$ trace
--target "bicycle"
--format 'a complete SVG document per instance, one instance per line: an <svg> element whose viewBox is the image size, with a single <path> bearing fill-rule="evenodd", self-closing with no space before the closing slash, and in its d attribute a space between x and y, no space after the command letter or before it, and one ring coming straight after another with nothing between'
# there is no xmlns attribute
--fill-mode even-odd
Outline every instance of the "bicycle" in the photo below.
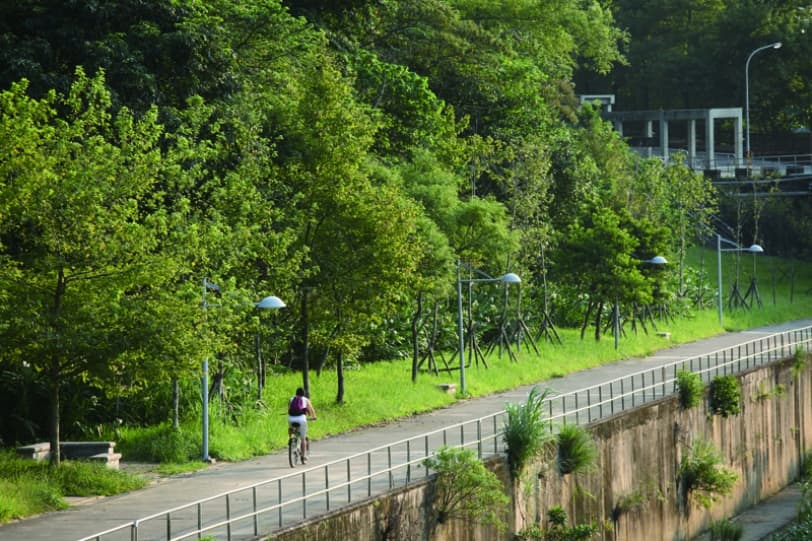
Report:
<svg viewBox="0 0 812 541"><path fill-rule="evenodd" d="M291 468L295 467L297 463L305 465L308 452L309 452L309 442L307 437L305 440L305 454L303 457L301 450L301 442L300 423L294 422L289 424L289 433L288 450L289 464Z"/></svg>

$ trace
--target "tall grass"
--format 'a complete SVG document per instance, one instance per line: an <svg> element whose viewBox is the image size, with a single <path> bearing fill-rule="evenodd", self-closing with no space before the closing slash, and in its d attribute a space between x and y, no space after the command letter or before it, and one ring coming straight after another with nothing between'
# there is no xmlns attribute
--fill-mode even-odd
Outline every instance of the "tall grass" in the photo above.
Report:
<svg viewBox="0 0 812 541"><path fill-rule="evenodd" d="M13 452L0 452L0 523L44 512L66 508L67 504L64 498L68 496L111 495L142 488L146 483L143 479L123 472L109 469L104 464L98 464L66 461L58 468L51 465L17 457Z"/></svg>
<svg viewBox="0 0 812 541"><path fill-rule="evenodd" d="M466 368L466 390L471 397L483 396L522 385L541 383L555 389L555 379L573 372L626 358L646 356L674 344L689 342L731 330L739 330L812 317L812 297L807 293L812 285L812 265L758 255L756 270L762 304L754 303L750 309L724 307L725 330L719 327L715 298L706 298L707 306L684 316L656 321L656 328L649 326L646 333L641 327L636 333L627 328L616 349L611 334L596 342L590 335L581 340L579 329L557 329L564 345L553 344L542 340L537 343L539 355L526 343L514 349L519 362L512 362L506 353L500 357L494 353L488 360L488 368L476 363ZM335 372L329 369L318 376L311 371L310 384L311 396L319 418L309 425L309 434L315 439L446 406L459 399L439 390L438 384L456 382L459 378L458 365L437 375L422 372L414 384L410 378L411 365L409 360L352 365L345 371L345 403L336 404L337 380ZM239 460L283 448L286 442L286 418L287 402L301 382L301 373L278 369L269 373L262 399L257 405L243 407L235 416L219 407L216 399L212 402L210 428L210 455L222 460ZM200 424L199 419L184 425L180 435L167 435L168 426L161 429L123 429L119 446L126 460L134 456L166 462L197 460L200 448ZM716 294L716 251L697 249L689 252L688 264L704 276L708 290ZM735 277L735 254L725 253L723 257L723 282L726 298ZM748 254L739 259L739 285L745 291L752 275L752 257ZM156 446L148 441L157 438L164 443ZM786 277L795 272L793 285ZM667 337L658 335L656 331L667 331ZM527 321L532 330L534 322Z"/></svg>

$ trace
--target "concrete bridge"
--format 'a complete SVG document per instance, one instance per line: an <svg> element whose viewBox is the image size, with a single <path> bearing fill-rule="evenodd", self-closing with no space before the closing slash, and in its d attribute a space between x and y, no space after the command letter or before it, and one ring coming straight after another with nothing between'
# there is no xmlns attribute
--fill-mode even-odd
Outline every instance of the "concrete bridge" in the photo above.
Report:
<svg viewBox="0 0 812 541"><path fill-rule="evenodd" d="M672 110L613 111L614 95L580 95L581 102L595 102L601 105L603 119L612 123L617 132L624 136L635 151L644 157L659 158L668 163L678 154L682 154L686 164L694 170L701 171L717 185L735 188L747 184L749 194L807 196L812 194L812 153L784 155L746 155L743 148L744 132L742 109L740 107Z"/></svg>

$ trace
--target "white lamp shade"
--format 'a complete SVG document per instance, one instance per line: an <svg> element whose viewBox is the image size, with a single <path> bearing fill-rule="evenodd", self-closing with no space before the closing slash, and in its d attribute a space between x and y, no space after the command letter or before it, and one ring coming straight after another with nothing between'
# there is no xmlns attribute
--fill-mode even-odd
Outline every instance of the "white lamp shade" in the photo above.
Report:
<svg viewBox="0 0 812 541"><path fill-rule="evenodd" d="M667 261L665 257L661 256L658 255L645 262L656 265L662 265L667 264Z"/></svg>
<svg viewBox="0 0 812 541"><path fill-rule="evenodd" d="M521 278L517 275L513 273L507 273L505 274L499 278L500 281L504 283L521 283Z"/></svg>
<svg viewBox="0 0 812 541"><path fill-rule="evenodd" d="M758 244L754 244L749 247L746 251L753 253L762 253L764 252L763 248L759 245Z"/></svg>
<svg viewBox="0 0 812 541"><path fill-rule="evenodd" d="M286 305L281 299L276 296L267 296L260 301L254 304L258 309L277 309L284 308Z"/></svg>

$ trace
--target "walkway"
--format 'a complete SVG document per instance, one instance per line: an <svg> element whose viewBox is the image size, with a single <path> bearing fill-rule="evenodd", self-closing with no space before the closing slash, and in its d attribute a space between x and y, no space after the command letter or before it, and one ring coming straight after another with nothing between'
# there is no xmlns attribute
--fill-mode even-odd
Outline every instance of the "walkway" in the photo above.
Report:
<svg viewBox="0 0 812 541"><path fill-rule="evenodd" d="M49 513L0 527L0 541L17 541L76 540L137 519L209 496L270 479L290 474L286 454L275 453L238 463L219 463L199 472L177 476L157 482L154 486L128 494L92 500L64 511ZM481 398L463 401L437 411L411 417L391 423L321 440L314 444L314 452L308 467L317 468L321 465L411 436L415 436L466 420L483 417L504 409L506 403L523 402L532 386L523 387ZM728 333L699 341L670 347L645 358L635 358L586 370L543 383L562 393L580 389L631 373L729 347L774 333L802 326L812 325L812 319L756 329L738 333ZM128 535L105 537L105 541L115 539L130 540ZM243 539L250 536L234 536Z"/></svg>

